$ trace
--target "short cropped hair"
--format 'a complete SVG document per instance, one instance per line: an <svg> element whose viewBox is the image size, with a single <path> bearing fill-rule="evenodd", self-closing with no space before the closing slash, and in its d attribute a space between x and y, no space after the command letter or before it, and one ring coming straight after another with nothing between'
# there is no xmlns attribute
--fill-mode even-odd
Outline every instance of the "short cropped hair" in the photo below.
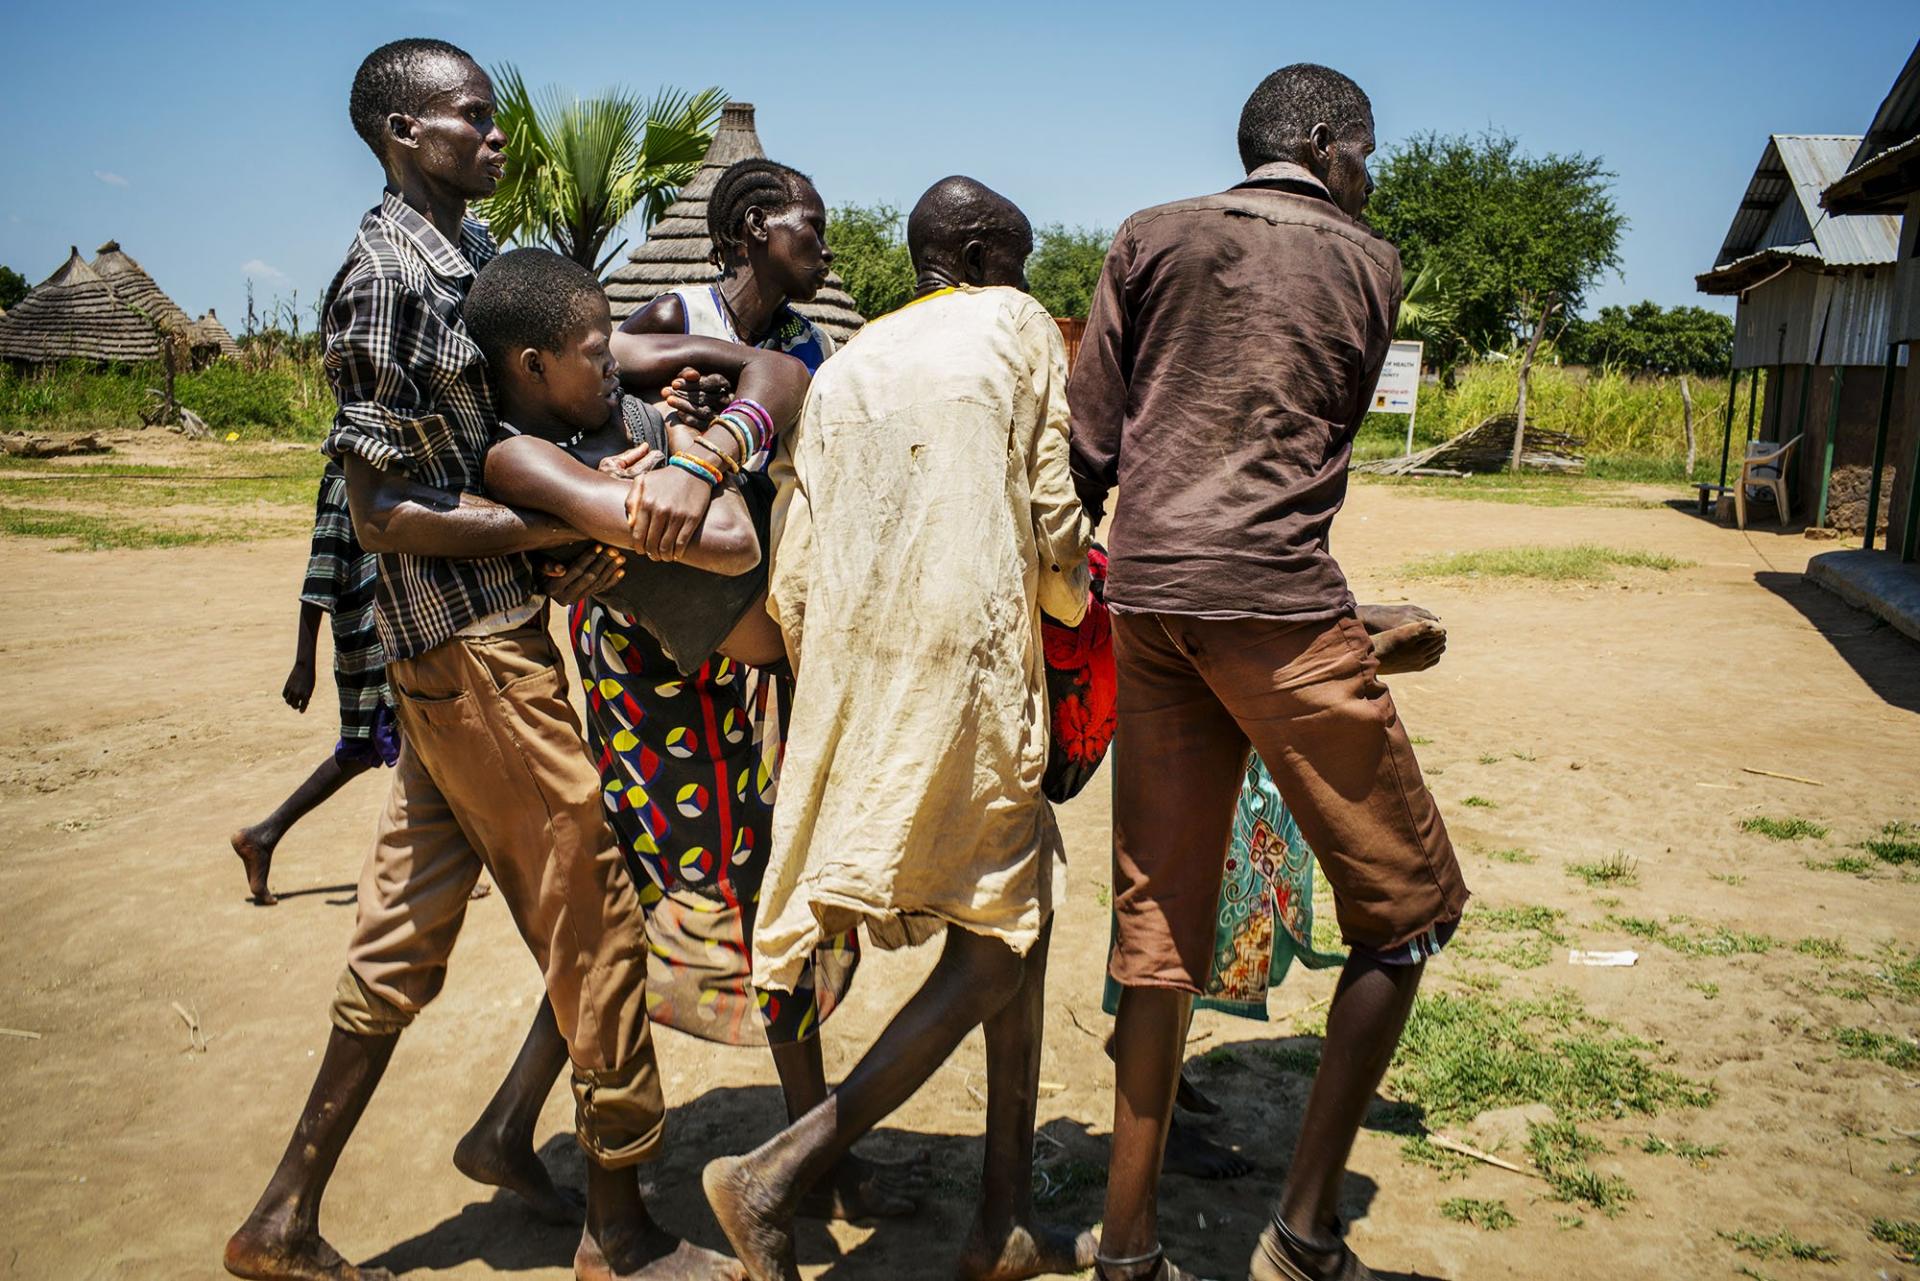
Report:
<svg viewBox="0 0 1920 1281"><path fill-rule="evenodd" d="M811 178L797 170L766 158L748 158L737 161L721 173L708 200L707 218L714 265L724 267L742 241L745 213L756 205L770 214L782 213L815 192Z"/></svg>
<svg viewBox="0 0 1920 1281"><path fill-rule="evenodd" d="M1238 150L1247 172L1267 163L1295 159L1317 123L1326 123L1343 140L1354 136L1372 123L1370 99L1350 77L1319 64L1300 63L1288 65L1268 75L1253 92L1243 108L1238 127Z"/></svg>
<svg viewBox="0 0 1920 1281"><path fill-rule="evenodd" d="M405 38L381 46L365 57L355 76L350 93L349 112L354 129L379 158L385 163L386 121L390 114L421 115L440 86L426 72L434 63L447 59L475 61L465 50L445 41L429 38Z"/></svg>
<svg viewBox="0 0 1920 1281"><path fill-rule="evenodd" d="M462 309L468 333L491 366L525 348L557 353L589 323L605 300L601 286L590 272L563 256L544 248L521 248L498 255L479 272Z"/></svg>

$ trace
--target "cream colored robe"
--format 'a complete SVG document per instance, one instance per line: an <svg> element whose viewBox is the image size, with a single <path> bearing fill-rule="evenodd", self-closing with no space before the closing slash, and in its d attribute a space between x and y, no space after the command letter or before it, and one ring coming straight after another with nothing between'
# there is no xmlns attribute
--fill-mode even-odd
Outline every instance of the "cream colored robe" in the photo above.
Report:
<svg viewBox="0 0 1920 1281"><path fill-rule="evenodd" d="M799 422L778 447L769 608L785 633L798 678L753 946L755 984L790 991L820 939L863 922L883 948L921 941L948 923L1002 940L1024 956L1054 909L1065 854L1050 806L1039 792L1050 743L1039 611L1077 623L1087 607L1090 527L1069 477L1065 350L1056 324L1031 296L1007 287L937 293L869 324L818 372Z"/></svg>

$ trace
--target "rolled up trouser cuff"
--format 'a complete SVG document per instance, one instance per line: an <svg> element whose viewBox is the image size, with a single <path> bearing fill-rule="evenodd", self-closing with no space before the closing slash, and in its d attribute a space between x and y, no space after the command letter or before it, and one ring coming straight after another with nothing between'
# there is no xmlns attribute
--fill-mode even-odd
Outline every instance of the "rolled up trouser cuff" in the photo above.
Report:
<svg viewBox="0 0 1920 1281"><path fill-rule="evenodd" d="M413 1022L414 1012L404 1009L371 990L349 966L342 970L330 1010L330 1018L335 1027L350 1034L369 1036L397 1035Z"/></svg>
<svg viewBox="0 0 1920 1281"><path fill-rule="evenodd" d="M576 1105L576 1138L587 1155L602 1168L617 1169L641 1163L657 1157L664 1136L665 1106L656 1067L649 1053L641 1063L621 1070L574 1070L572 1082Z"/></svg>

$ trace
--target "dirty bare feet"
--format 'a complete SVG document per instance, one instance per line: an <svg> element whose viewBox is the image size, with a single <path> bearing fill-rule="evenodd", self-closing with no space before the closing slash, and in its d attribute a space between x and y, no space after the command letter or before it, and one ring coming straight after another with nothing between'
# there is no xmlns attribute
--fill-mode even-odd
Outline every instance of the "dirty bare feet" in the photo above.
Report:
<svg viewBox="0 0 1920 1281"><path fill-rule="evenodd" d="M558 1224L577 1225L584 1219L585 1199L572 1189L555 1185L548 1171L532 1149L530 1137L511 1136L493 1128L483 1119L461 1138L453 1154L453 1164L465 1176L481 1184L498 1187L517 1195L542 1220Z"/></svg>
<svg viewBox="0 0 1920 1281"><path fill-rule="evenodd" d="M1255 1167L1245 1157L1213 1142L1194 1128L1183 1123L1176 1117L1170 1122L1162 1167L1164 1171L1209 1181L1241 1178L1251 1173Z"/></svg>
<svg viewBox="0 0 1920 1281"><path fill-rule="evenodd" d="M849 1154L802 1198L796 1211L797 1217L854 1222L872 1219L906 1217L917 1212L923 1182L922 1167L881 1165Z"/></svg>
<svg viewBox="0 0 1920 1281"><path fill-rule="evenodd" d="M783 1208L759 1174L751 1157L721 1157L707 1164L702 1175L703 1188L718 1221L751 1281L800 1281L795 1254L790 1211Z"/></svg>
<svg viewBox="0 0 1920 1281"><path fill-rule="evenodd" d="M957 1281L1024 1281L1029 1278L1054 1274L1075 1274L1093 1266L1098 1244L1093 1232L1023 1224L999 1232L991 1231L976 1219L956 1264Z"/></svg>
<svg viewBox="0 0 1920 1281"><path fill-rule="evenodd" d="M278 901L267 886L275 842L262 840L258 828L242 828L232 834L229 843L244 865L251 900L258 905L273 905Z"/></svg>
<svg viewBox="0 0 1920 1281"><path fill-rule="evenodd" d="M1423 607L1409 603L1395 605L1361 604L1356 606L1356 615L1370 635L1422 621L1439 622L1438 616Z"/></svg>
<svg viewBox="0 0 1920 1281"><path fill-rule="evenodd" d="M745 1281L746 1275L738 1261L682 1240L678 1240L657 1230L621 1243L610 1241L603 1247L590 1230L584 1233L574 1259L575 1281Z"/></svg>
<svg viewBox="0 0 1920 1281"><path fill-rule="evenodd" d="M227 1241L222 1262L229 1274L254 1281L393 1281L393 1274L382 1268L360 1268L348 1262L318 1234L316 1227L255 1217L250 1217Z"/></svg>
<svg viewBox="0 0 1920 1281"><path fill-rule="evenodd" d="M1438 622L1421 620L1373 634L1372 641L1381 674L1388 674L1423 671L1438 663L1446 648L1447 632Z"/></svg>

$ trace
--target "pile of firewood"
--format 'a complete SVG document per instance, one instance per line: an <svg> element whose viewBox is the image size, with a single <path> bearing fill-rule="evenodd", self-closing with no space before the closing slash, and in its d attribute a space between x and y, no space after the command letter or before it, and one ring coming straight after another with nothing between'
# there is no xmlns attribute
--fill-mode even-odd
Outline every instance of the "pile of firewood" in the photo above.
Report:
<svg viewBox="0 0 1920 1281"><path fill-rule="evenodd" d="M1376 460L1354 466L1356 472L1384 475L1458 476L1506 471L1511 455L1516 417L1510 413L1491 416L1475 427L1439 445L1405 456ZM1584 471L1583 439L1529 425L1524 437L1521 470L1572 474Z"/></svg>

